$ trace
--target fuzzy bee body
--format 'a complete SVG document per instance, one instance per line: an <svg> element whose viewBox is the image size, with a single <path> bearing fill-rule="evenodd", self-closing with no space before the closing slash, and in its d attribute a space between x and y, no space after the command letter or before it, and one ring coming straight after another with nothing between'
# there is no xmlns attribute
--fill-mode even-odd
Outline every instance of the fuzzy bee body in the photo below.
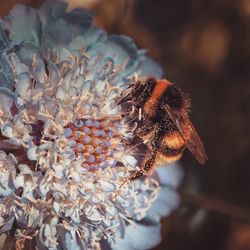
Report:
<svg viewBox="0 0 250 250"><path fill-rule="evenodd" d="M190 105L189 100L185 94L174 84L164 79L160 80L152 77L149 77L144 79L140 79L131 84L120 99L119 104L125 103L133 108L133 112L126 115L127 119L132 119L136 121L138 125L134 132L136 138L142 140L147 145L148 151L142 162L139 171L132 175L130 179L133 180L140 178L144 174L150 175L156 166L162 166L177 160L181 157L186 147L187 147L198 161L203 165L207 159L206 153L202 142L191 122L188 115Z"/></svg>

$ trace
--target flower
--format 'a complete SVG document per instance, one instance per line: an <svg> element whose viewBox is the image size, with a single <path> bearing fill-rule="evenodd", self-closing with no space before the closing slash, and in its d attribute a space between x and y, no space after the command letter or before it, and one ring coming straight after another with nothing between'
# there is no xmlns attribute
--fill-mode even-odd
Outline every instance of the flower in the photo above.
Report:
<svg viewBox="0 0 250 250"><path fill-rule="evenodd" d="M143 51L138 50L132 40L125 36L110 35L92 25L92 18L89 12L77 9L70 12L66 11L67 5L61 2L47 2L38 10L19 4L11 10L10 14L1 21L0 30L0 131L0 234L7 233L7 239L14 235L14 241L5 241L10 249L15 247L24 249L30 244L38 249L100 249L103 240L116 250L118 244L123 245L137 224L144 232L157 228L156 239L151 241L151 248L160 241L160 218L168 214L166 210L156 206L162 203L166 205L165 193L172 189L159 187L166 184L161 178L163 173L156 178L147 178L143 181L127 182L128 177L139 165L134 146L129 146L125 142L132 138L133 134L128 123L122 119L122 111L120 106L115 105L115 101L130 80L138 77L134 72L158 75L162 73L157 64L147 57ZM179 199L175 197L175 201L166 207L171 210L177 205ZM172 184L174 190L177 184Z"/></svg>

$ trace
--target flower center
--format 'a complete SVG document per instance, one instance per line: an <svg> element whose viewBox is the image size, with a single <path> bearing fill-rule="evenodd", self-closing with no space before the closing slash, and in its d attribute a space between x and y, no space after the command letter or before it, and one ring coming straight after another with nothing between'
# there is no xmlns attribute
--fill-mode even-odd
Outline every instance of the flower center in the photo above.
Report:
<svg viewBox="0 0 250 250"><path fill-rule="evenodd" d="M105 127L101 120L85 119L77 119L74 123L70 123L64 130L65 137L69 139L69 145L74 151L77 157L81 157L82 161L83 161L82 166L90 171L97 171L100 169L104 169L108 167L113 167L116 165L116 161L113 156L114 152L114 148L112 148L112 142L113 136L112 132L108 129L105 123Z"/></svg>

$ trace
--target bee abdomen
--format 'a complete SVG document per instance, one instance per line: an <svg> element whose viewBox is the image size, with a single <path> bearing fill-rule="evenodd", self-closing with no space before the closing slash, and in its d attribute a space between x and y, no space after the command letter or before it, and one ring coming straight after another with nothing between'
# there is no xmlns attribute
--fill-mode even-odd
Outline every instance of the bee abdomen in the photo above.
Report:
<svg viewBox="0 0 250 250"><path fill-rule="evenodd" d="M163 139L161 144L170 149L172 149L174 150L182 148L185 144L185 140L184 139L180 134L178 131L173 131L173 132L166 134Z"/></svg>
<svg viewBox="0 0 250 250"><path fill-rule="evenodd" d="M184 149L185 149L185 145L179 148L169 148L169 147L165 145L161 145L159 149L159 151L160 153L165 155L166 156L175 156L183 153Z"/></svg>
<svg viewBox="0 0 250 250"><path fill-rule="evenodd" d="M164 166L168 164L176 161L180 159L182 155L184 149L177 152L175 151L172 155L168 154L167 155L165 151L164 153L159 151L158 151L156 155L155 162L154 160L155 166Z"/></svg>
<svg viewBox="0 0 250 250"><path fill-rule="evenodd" d="M160 145L157 153L156 156L155 164L158 166L162 166L172 162L176 161L180 159L186 147L184 139L182 138L180 134L176 131L166 135L165 136L161 142L161 145Z"/></svg>

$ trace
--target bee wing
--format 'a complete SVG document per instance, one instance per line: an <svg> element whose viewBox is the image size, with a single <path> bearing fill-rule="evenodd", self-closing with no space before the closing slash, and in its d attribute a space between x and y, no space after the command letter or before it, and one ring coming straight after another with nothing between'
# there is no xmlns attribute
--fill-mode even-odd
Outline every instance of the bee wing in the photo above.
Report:
<svg viewBox="0 0 250 250"><path fill-rule="evenodd" d="M196 130L190 120L187 125L188 126L189 126L191 133L188 140L187 145L187 146L190 151L195 157L199 163L203 165L208 159L204 146L204 145L199 136Z"/></svg>
<svg viewBox="0 0 250 250"><path fill-rule="evenodd" d="M191 122L187 116L185 118L185 113L184 115L173 111L169 106L168 107L167 105L166 110L171 120L173 121L182 137L186 142L187 147L199 163L203 165L208 160L207 155L205 151L204 145L199 136L196 130ZM185 133L186 135L188 130L190 134L186 140L186 138Z"/></svg>

